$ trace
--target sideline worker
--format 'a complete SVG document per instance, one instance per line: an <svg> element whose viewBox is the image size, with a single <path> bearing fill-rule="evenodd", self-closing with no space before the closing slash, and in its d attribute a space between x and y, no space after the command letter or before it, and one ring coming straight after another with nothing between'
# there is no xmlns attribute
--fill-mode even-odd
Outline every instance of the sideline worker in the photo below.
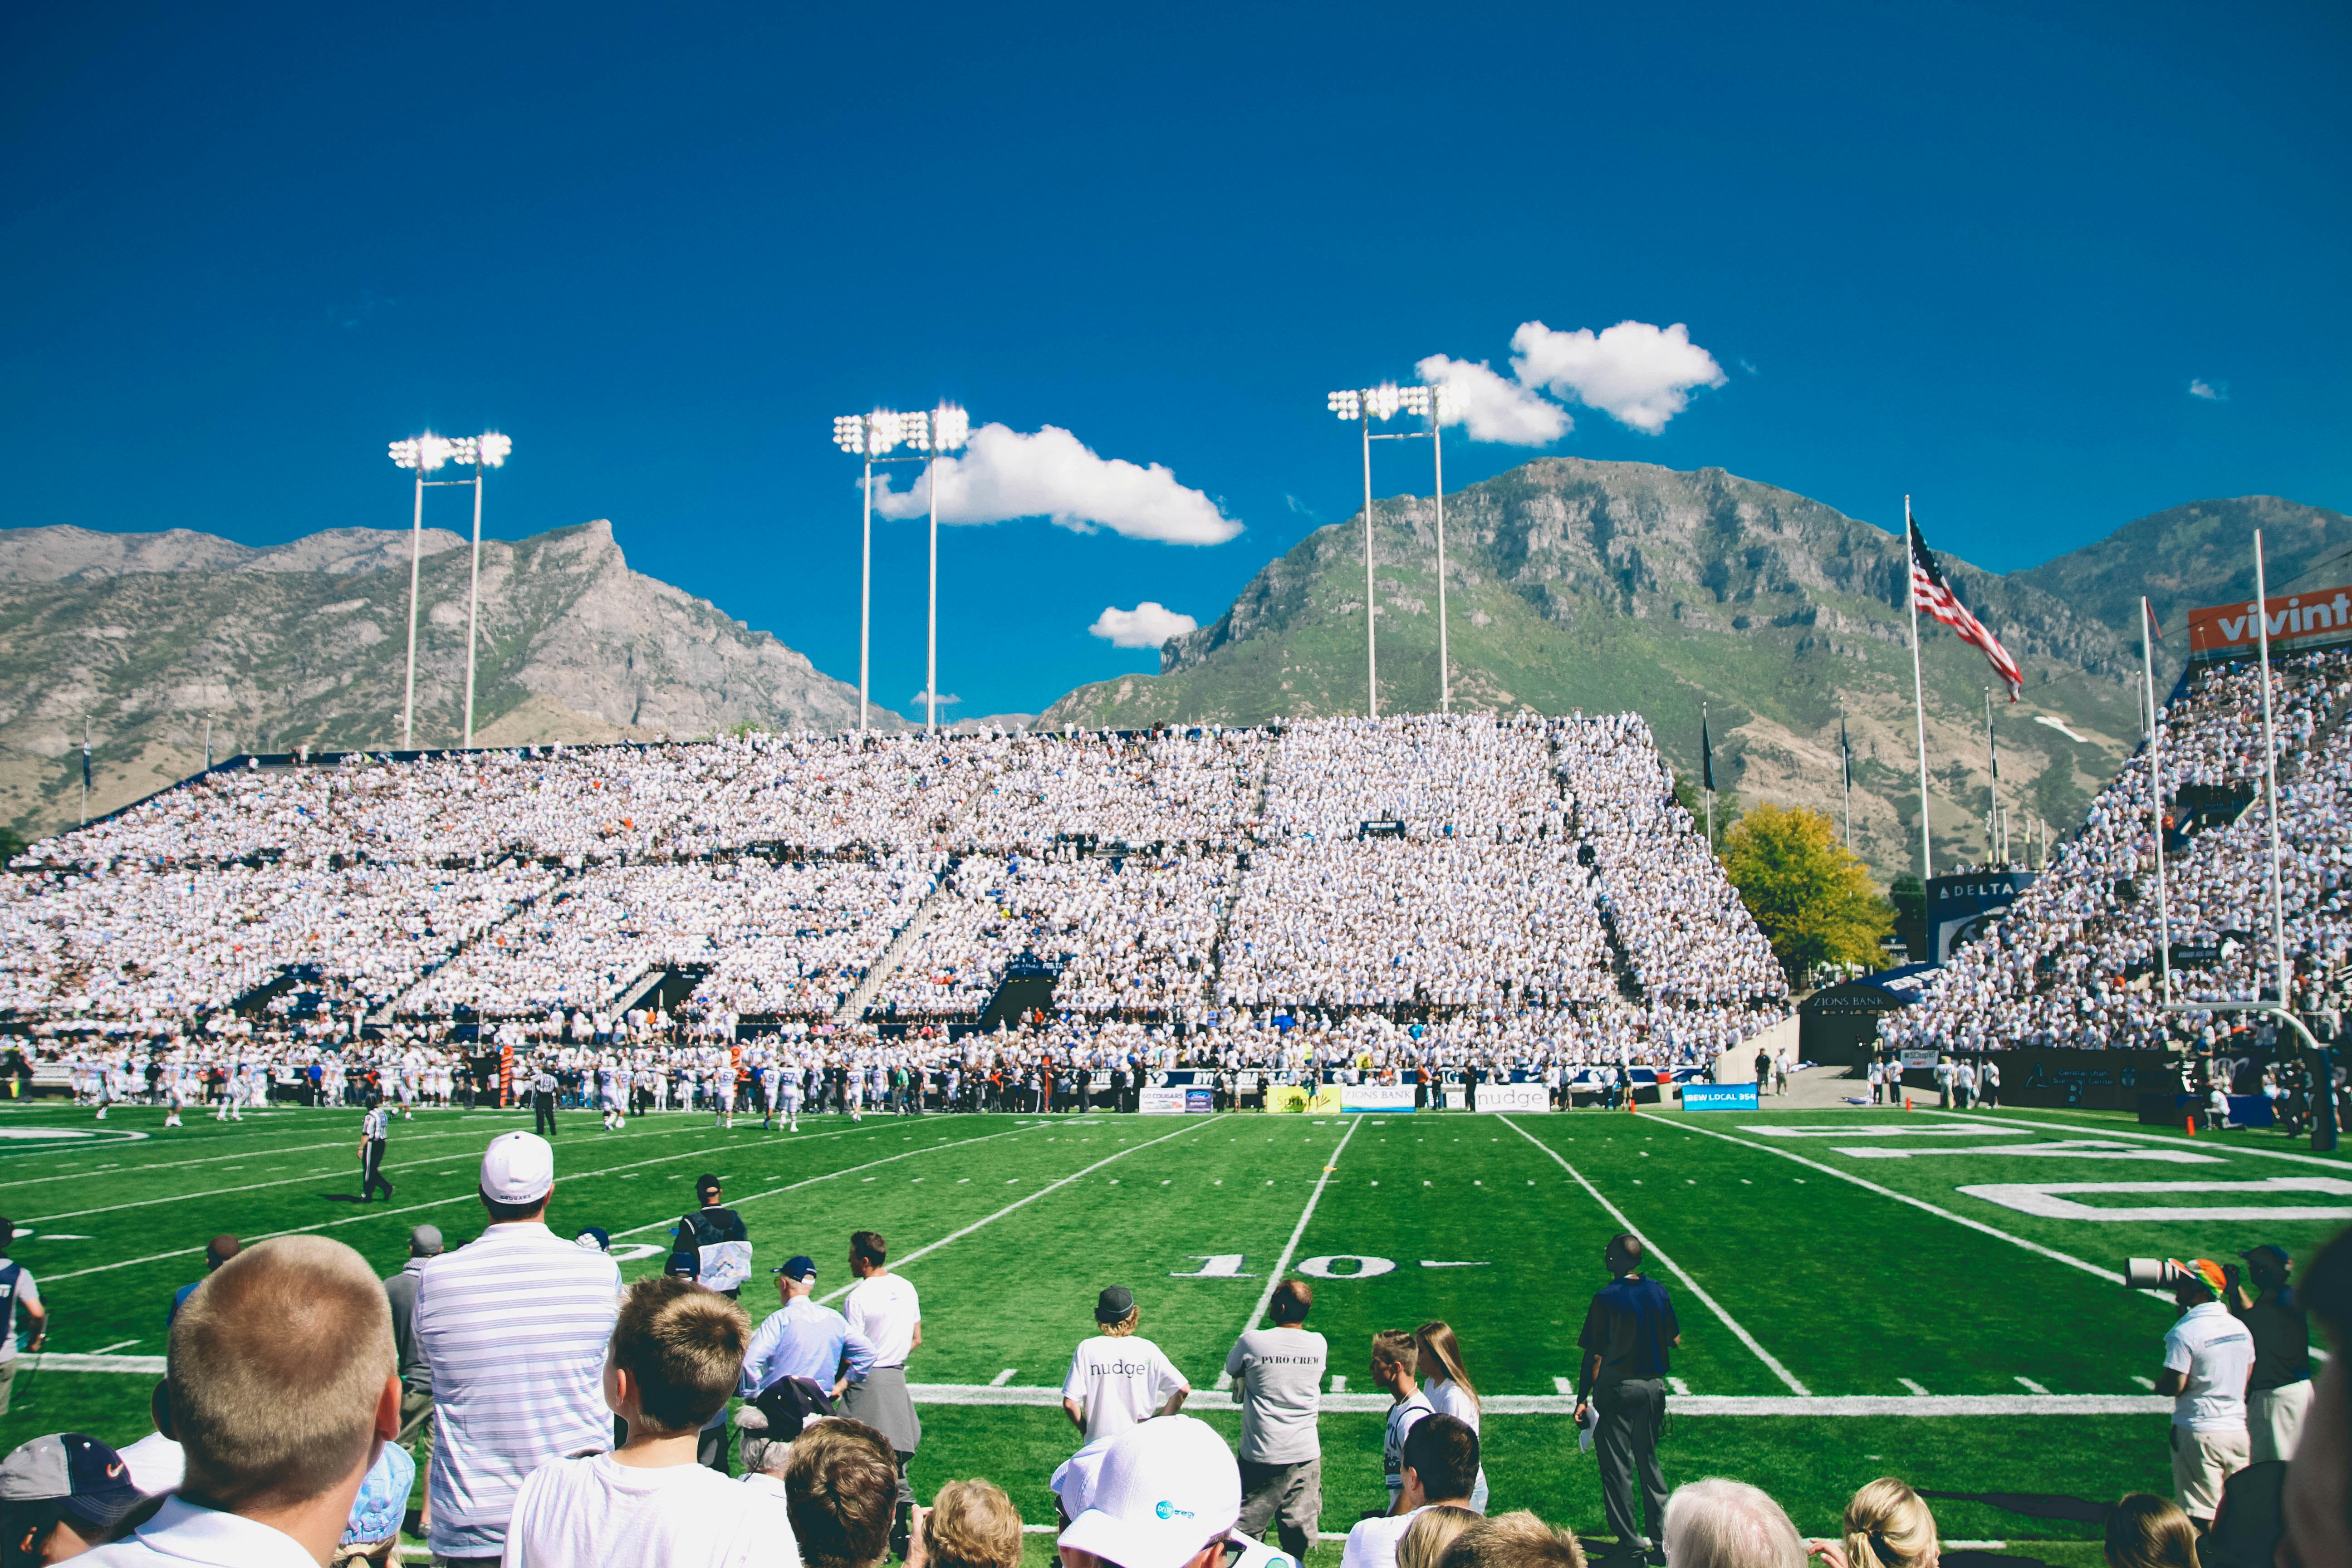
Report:
<svg viewBox="0 0 2352 1568"><path fill-rule="evenodd" d="M556 1078L542 1059L538 1065L530 1084L534 1118L534 1133L551 1139L556 1133L555 1106L558 1085Z"/></svg>
<svg viewBox="0 0 2352 1568"><path fill-rule="evenodd" d="M2254 1343L2254 1359L2247 1387L2247 1423L2252 1463L2293 1459L2312 1394L2308 1328L2305 1308L2288 1280L2294 1264L2285 1247L2266 1243L2241 1255L2255 1289L2235 1284L2226 1300L2231 1312L2248 1330Z"/></svg>
<svg viewBox="0 0 2352 1568"><path fill-rule="evenodd" d="M2179 1266L2173 1294L2182 1315L2165 1338L2164 1369L2155 1384L2155 1393L2176 1399L2169 1440L2177 1500L2202 1532L2211 1528L2226 1479L2250 1462L2245 1390L2255 1356L2255 1342L2246 1327L2231 1315L2221 1298L2231 1282L2222 1265L2201 1258Z"/></svg>
<svg viewBox="0 0 2352 1568"><path fill-rule="evenodd" d="M1617 1535L1620 1553L1651 1552L1662 1529L1666 1494L1656 1443L1663 1421L1670 1351L1679 1347L1679 1325L1665 1288L1640 1272L1645 1249L1639 1237L1621 1232L1608 1241L1603 1258L1613 1280L1593 1297L1579 1341L1583 1354L1575 1416L1580 1425L1592 1419L1607 1526ZM1642 1507L1635 1509L1634 1485L1638 1469Z"/></svg>
<svg viewBox="0 0 2352 1568"><path fill-rule="evenodd" d="M359 1157L362 1165L362 1204L372 1200L374 1190L381 1185L387 1200L394 1196L394 1185L381 1173L388 1144L389 1114L380 1094L373 1097L369 1110L363 1117Z"/></svg>

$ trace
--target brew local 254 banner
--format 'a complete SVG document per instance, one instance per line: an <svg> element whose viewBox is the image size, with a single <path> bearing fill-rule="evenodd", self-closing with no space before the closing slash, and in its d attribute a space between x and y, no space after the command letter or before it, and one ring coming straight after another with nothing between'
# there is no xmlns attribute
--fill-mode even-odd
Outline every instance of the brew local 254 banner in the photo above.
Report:
<svg viewBox="0 0 2352 1568"><path fill-rule="evenodd" d="M2352 639L2352 584L2268 598L2263 605L2273 649ZM2190 658L2219 658L2255 651L2262 629L2252 600L2191 610L2189 624Z"/></svg>

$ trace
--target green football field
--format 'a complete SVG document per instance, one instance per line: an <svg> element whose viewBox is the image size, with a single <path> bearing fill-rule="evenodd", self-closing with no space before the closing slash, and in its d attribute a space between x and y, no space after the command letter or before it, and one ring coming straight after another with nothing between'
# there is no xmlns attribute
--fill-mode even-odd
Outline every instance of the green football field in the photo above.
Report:
<svg viewBox="0 0 2352 1568"><path fill-rule="evenodd" d="M2149 1395L2171 1307L2119 1284L2126 1256L2225 1256L2273 1240L2305 1257L2352 1216L2352 1170L2266 1133L2186 1138L2100 1112L1771 1111L1347 1116L813 1118L795 1135L676 1112L605 1133L592 1112L563 1116L551 1224L608 1228L632 1278L656 1270L696 1173L715 1170L750 1226L761 1266L809 1252L830 1298L845 1287L848 1233L878 1229L924 1300L925 1342L911 1365L926 1425L918 1488L978 1473L1005 1484L1034 1525L1053 1519L1045 1478L1076 1446L1056 1390L1102 1286L1131 1287L1152 1337L1193 1380L1192 1410L1233 1429L1238 1417L1217 1384L1225 1352L1284 1268L1311 1276L1337 1380L1323 1419L1327 1532L1382 1502L1380 1396L1362 1365L1372 1331L1441 1318L1455 1326L1483 1395L1493 1509L1526 1506L1583 1532L1601 1530L1599 1488L1567 1415L1582 1315L1610 1234L1629 1227L1647 1238L1685 1329L1664 1453L1670 1483L1720 1473L1765 1486L1810 1533L1827 1533L1856 1485L1892 1472L1931 1492L1948 1540L2045 1542L2050 1561L2087 1563L2082 1500L2168 1487L2165 1404ZM348 1242L390 1273L415 1223L433 1221L456 1247L485 1224L473 1193L481 1145L527 1114L429 1110L394 1126L391 1201L357 1205L356 1111L287 1111L164 1131L161 1110L11 1106L0 1111L0 1202L54 1316L47 1362L22 1364L0 1448L43 1431L77 1428L121 1444L142 1436L171 1293L198 1275L207 1237L318 1231ZM774 1306L762 1271L744 1297L757 1317Z"/></svg>

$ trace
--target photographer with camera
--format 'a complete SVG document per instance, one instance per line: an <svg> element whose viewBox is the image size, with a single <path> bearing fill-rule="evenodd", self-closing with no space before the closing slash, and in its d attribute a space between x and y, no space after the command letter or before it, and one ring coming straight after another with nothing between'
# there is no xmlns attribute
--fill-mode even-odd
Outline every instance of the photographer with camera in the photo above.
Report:
<svg viewBox="0 0 2352 1568"><path fill-rule="evenodd" d="M2250 1463L2245 1390L2255 1358L2255 1342L2246 1326L2232 1315L2223 1298L2235 1286L2234 1272L2208 1258L2166 1265L2161 1280L2170 1289L2182 1315L2165 1338L2165 1358L2154 1392L2176 1399L2169 1442L2177 1500L2202 1531L2211 1527L2226 1478ZM2127 1270L2127 1280L2138 1277L2141 1269Z"/></svg>

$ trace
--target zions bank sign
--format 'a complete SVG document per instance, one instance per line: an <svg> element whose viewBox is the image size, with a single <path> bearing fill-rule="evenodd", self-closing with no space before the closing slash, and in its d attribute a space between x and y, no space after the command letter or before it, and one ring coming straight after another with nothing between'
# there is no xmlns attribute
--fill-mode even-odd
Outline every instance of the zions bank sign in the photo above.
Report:
<svg viewBox="0 0 2352 1568"><path fill-rule="evenodd" d="M2262 611L2273 648L2307 647L2352 639L2352 584L2266 599ZM2207 658L2233 657L2255 651L2263 628L2254 602L2247 601L2191 610L2189 628L2190 657Z"/></svg>

